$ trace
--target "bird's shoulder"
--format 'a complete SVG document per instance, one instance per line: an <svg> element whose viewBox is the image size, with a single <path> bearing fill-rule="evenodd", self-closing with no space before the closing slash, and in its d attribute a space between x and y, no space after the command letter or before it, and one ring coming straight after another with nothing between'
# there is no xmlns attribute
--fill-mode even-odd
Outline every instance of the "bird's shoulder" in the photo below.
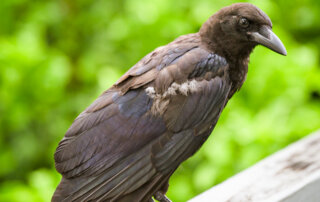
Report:
<svg viewBox="0 0 320 202"><path fill-rule="evenodd" d="M165 46L159 47L144 57L118 80L113 87L124 93L131 89L136 89L145 86L155 85L156 90L164 90L174 82L180 83L192 78L203 78L208 79L224 72L228 66L228 64L225 58L213 52L211 52L202 45L201 39L198 33L182 36Z"/></svg>
<svg viewBox="0 0 320 202"><path fill-rule="evenodd" d="M181 36L176 39L167 45L161 46L157 48L148 54L126 72L114 85L119 85L131 77L139 76L147 72L152 69L160 70L172 63L184 54L189 51L199 46L200 42L200 37L198 33L190 34Z"/></svg>

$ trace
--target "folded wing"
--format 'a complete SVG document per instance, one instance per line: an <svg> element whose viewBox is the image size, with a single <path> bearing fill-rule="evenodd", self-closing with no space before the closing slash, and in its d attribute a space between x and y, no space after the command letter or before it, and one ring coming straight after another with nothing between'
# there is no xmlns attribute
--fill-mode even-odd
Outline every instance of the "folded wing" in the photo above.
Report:
<svg viewBox="0 0 320 202"><path fill-rule="evenodd" d="M120 79L113 87L105 92L75 120L56 150L55 156L56 168L64 176L53 197L53 201L119 200L124 197L128 198L132 195L136 199L146 200L151 197L159 186L165 183L179 164L195 152L211 132L226 102L230 87L228 79L224 73L228 67L225 60L200 48L196 38L188 41L179 40L168 45L164 50L149 54ZM162 103L163 107L160 112L154 109ZM162 55L160 60L157 55Z"/></svg>

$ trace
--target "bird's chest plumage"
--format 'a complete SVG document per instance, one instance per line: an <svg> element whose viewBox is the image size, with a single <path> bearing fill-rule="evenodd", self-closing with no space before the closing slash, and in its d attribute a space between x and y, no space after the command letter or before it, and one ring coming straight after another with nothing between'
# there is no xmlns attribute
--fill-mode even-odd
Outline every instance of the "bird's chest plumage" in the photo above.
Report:
<svg viewBox="0 0 320 202"><path fill-rule="evenodd" d="M228 74L230 79L231 85L231 89L228 98L230 99L236 91L238 91L242 86L246 79L248 68L249 57L245 57L244 59L241 59L235 62L230 62L230 64L228 70Z"/></svg>

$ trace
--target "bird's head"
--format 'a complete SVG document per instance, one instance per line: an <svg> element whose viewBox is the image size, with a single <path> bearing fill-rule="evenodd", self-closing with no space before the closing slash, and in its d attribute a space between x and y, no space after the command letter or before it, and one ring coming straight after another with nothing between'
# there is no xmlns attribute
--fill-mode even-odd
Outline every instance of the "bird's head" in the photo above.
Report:
<svg viewBox="0 0 320 202"><path fill-rule="evenodd" d="M216 50L223 50L224 54L235 56L241 55L248 56L254 47L260 44L280 54L285 55L287 54L285 47L278 37L272 32L272 24L270 18L261 10L252 4L246 3L237 3L223 8L210 17L208 21L204 23L200 30L200 34L203 40L212 45L212 48Z"/></svg>

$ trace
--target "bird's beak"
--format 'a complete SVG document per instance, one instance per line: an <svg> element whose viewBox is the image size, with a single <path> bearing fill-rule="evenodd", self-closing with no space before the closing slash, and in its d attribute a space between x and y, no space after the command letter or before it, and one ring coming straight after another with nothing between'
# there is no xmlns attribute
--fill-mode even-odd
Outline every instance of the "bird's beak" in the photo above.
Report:
<svg viewBox="0 0 320 202"><path fill-rule="evenodd" d="M271 28L270 28L266 26L262 26L259 30L258 32L252 32L248 33L251 41L254 41L278 53L283 55L287 55L287 52L285 47L279 38L272 32Z"/></svg>

